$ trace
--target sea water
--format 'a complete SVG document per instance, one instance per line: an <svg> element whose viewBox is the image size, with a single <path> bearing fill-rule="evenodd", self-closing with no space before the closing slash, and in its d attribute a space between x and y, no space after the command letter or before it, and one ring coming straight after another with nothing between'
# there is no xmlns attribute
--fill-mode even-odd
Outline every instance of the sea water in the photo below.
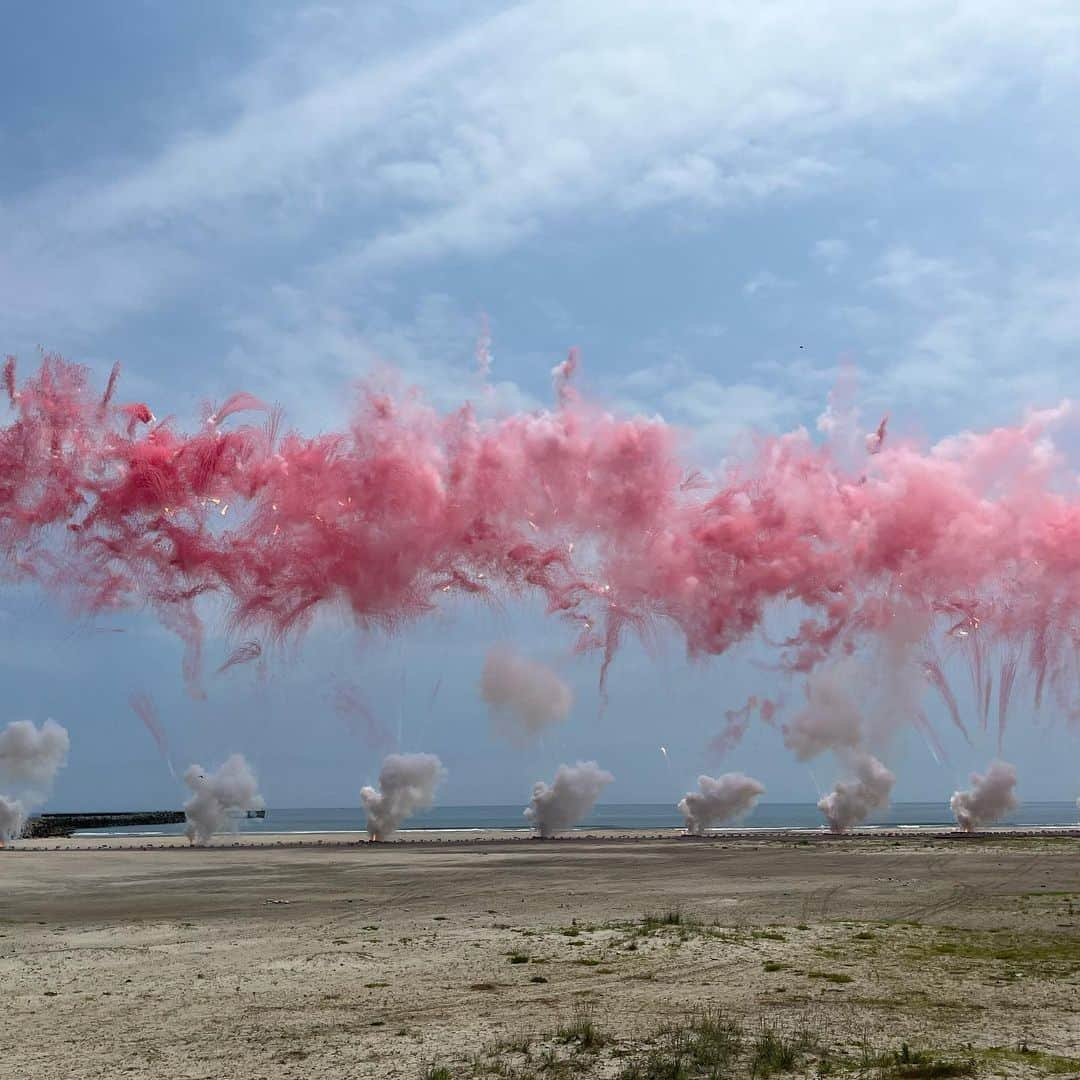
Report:
<svg viewBox="0 0 1080 1080"><path fill-rule="evenodd" d="M284 833L300 835L314 833L364 833L366 820L360 806L344 808L269 808L264 819L240 819L237 824L241 833ZM484 831L528 829L530 824L523 816L523 805L484 805L480 806L439 806L408 819L403 830ZM672 804L617 804L598 804L578 829L662 830L683 827L684 820ZM813 803L762 803L738 825L749 829L824 829L823 816ZM882 828L956 826L947 803L899 803L867 819L866 826ZM1073 826L1080 824L1080 810L1071 802L1028 802L998 824L1017 827ZM80 831L74 835L149 836L183 834L184 824L152 826L138 826Z"/></svg>

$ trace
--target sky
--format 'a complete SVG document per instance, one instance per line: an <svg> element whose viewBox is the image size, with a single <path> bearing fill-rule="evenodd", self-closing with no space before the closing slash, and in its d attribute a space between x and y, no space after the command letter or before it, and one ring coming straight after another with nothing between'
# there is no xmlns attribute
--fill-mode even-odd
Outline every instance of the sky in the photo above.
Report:
<svg viewBox="0 0 1080 1080"><path fill-rule="evenodd" d="M746 4L706 0L489 3L412 0L364 4L132 0L124 5L41 3L8 9L5 90L0 107L0 344L31 370L40 347L88 365L101 379L119 359L126 396L194 422L201 402L243 388L285 407L289 422L311 434L345 422L355 380L390 363L440 407L452 408L479 390L475 351L486 326L492 339L491 407L506 412L551 404L550 371L572 345L581 348L583 389L616 413L659 415L686 433L687 457L715 466L759 434L813 426L844 371L855 370L861 412L923 442L1020 419L1025 409L1080 395L1080 218L1076 206L1080 14L1072 0L835 1L823 15L797 0ZM0 585L4 720L55 718L71 731L72 753L50 800L54 809L176 806L182 793L127 700L136 691L153 696L179 768L241 751L256 765L269 806L353 806L386 751L334 708L338 687L354 685L397 747L439 753L449 769L445 803L526 803L533 782L563 762L592 757L615 774L606 802L676 801L700 773L738 768L762 779L771 801L814 801L840 774L830 759L797 765L771 730L756 729L723 761L705 751L724 714L754 693L798 695L753 643L711 661L689 663L674 636L648 651L631 641L619 655L602 698L596 656L573 657L570 633L533 604L454 604L392 638L359 634L344 614L330 614L289 650L210 681L207 701L191 701L180 678L180 645L145 614L79 622L34 588ZM571 719L530 747L498 743L477 690L485 653L497 641L555 667L575 688ZM1080 795L1080 744L1061 721L1017 708L1002 753L1019 766L1021 796L1062 800ZM997 753L989 736L964 746L927 701L950 756L939 764L914 734L891 748L897 800L942 800ZM211 649L229 654L218 625Z"/></svg>

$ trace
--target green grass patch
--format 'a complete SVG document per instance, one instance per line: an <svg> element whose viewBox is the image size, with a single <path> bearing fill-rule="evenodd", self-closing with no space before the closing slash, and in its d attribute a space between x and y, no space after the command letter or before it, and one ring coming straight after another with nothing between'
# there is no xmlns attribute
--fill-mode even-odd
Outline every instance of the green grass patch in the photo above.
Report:
<svg viewBox="0 0 1080 1080"><path fill-rule="evenodd" d="M862 1063L863 1069L877 1069L879 1075L886 1080L949 1080L953 1078L976 1075L977 1067L974 1059L954 1059L915 1049L905 1042L898 1049L881 1052L875 1052L864 1047Z"/></svg>
<svg viewBox="0 0 1080 1080"><path fill-rule="evenodd" d="M989 1061L1013 1063L1033 1068L1046 1075L1065 1076L1063 1075L1080 1076L1080 1058L1055 1055L1041 1051L1033 1050L1022 1044L1016 1048L992 1047L983 1052L982 1056Z"/></svg>
<svg viewBox="0 0 1080 1080"><path fill-rule="evenodd" d="M853 977L842 973L817 971L809 971L806 976L812 979L821 980L835 984L847 984L855 981Z"/></svg>
<svg viewBox="0 0 1080 1080"><path fill-rule="evenodd" d="M949 929L941 929L933 940L910 944L905 951L910 959L917 961L922 958L950 957L975 963L1007 965L1012 973L1018 972L1052 978L1068 977L1080 972L1080 936L1075 933L1055 933L1002 930L996 932Z"/></svg>

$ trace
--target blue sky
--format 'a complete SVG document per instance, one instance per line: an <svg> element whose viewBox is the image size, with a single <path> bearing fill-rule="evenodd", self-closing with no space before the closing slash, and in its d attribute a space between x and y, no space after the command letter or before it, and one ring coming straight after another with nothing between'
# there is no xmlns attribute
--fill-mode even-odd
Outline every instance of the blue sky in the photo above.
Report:
<svg viewBox="0 0 1080 1080"><path fill-rule="evenodd" d="M1076 207L1080 16L1072 2L831 3L827 19L804 3L448 3L145 3L12 6L0 132L0 345L30 366L39 345L105 371L119 358L128 395L192 419L200 401L243 387L283 405L304 430L330 429L347 415L346 386L377 362L392 361L445 407L468 395L482 317L491 322L498 407L535 408L549 401L549 370L571 344L583 348L585 386L614 409L657 413L693 433L691 455L715 464L749 433L813 425L843 364L856 364L864 416L890 410L895 430L928 438L1016 419L1025 407L1080 394L1080 227ZM601 710L595 658L571 659L566 629L527 607L485 611L462 603L393 640L358 637L343 617L330 617L259 680L250 668L212 682L205 704L184 697L177 644L143 615L108 621L124 635L73 622L33 589L0 592L6 719L55 717L72 731L72 761L55 788L54 806L174 804L180 794L127 701L135 689L155 696L180 765L242 751L257 764L270 805L354 805L381 756L344 726L331 705L334 680L352 680L406 749L433 750L450 766L446 802L526 802L531 782L565 760L593 756L617 775L608 801L675 800L699 772L739 767L761 778L773 800L814 799L838 774L831 761L796 766L772 732L758 730L724 763L703 753L725 710L780 683L752 663L759 649L688 667L674 639L654 659L632 645L619 657ZM575 686L572 719L529 750L494 745L476 687L486 648L500 639L556 666ZM1078 742L1053 716L1034 724L1018 706L1006 747L1028 797L1073 798L1080 790ZM995 752L989 739L971 748L949 741L950 762L938 767L917 738L892 748L898 798L943 798Z"/></svg>

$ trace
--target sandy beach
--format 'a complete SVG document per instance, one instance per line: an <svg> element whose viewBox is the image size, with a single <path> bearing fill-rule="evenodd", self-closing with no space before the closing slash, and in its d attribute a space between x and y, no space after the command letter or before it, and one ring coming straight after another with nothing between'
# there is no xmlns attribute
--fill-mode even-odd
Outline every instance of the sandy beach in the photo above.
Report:
<svg viewBox="0 0 1080 1080"><path fill-rule="evenodd" d="M0 1073L21 1080L73 1078L264 1078L621 1075L662 1036L658 1029L703 1008L720 1009L748 1031L815 1032L791 1071L817 1075L823 1060L851 1067L903 1044L991 1075L1080 1075L1080 837L1002 834L958 842L923 835L866 837L817 844L808 838L718 838L686 843L668 838L468 841L342 846L340 834L302 838L263 837L237 848L229 837L210 849L190 849L173 838L154 838L151 850L131 850L127 839L40 840L0 855ZM593 1041L566 1035L583 1017L603 1035Z"/></svg>

